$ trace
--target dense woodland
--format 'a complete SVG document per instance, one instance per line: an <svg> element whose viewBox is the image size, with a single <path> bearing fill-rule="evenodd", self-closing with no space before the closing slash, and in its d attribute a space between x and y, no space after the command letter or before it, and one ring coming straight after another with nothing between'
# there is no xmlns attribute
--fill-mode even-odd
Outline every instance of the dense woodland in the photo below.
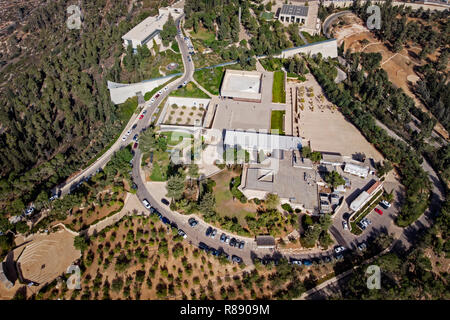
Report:
<svg viewBox="0 0 450 320"><path fill-rule="evenodd" d="M376 36L382 41L394 52L398 52L402 49L418 46L421 50L418 57L427 63L421 67L415 66L416 70L421 74L422 78L413 89L418 96L433 114L444 126L448 130L450 130L450 114L449 109L450 103L447 64L448 64L450 37L449 11L436 11L424 10L421 8L414 10L406 6L392 6L392 1L387 1L380 6L383 21L389 21L389 23L382 23L380 30L373 29ZM351 8L365 21L367 18L366 8L372 3L368 2L363 5L356 1ZM426 56L435 54L438 55L437 61L433 62Z"/></svg>
<svg viewBox="0 0 450 320"><path fill-rule="evenodd" d="M0 199L0 212L4 215L21 214L26 205L32 201L38 206L47 201L51 189L93 158L117 136L133 111L133 103L115 107L110 100L105 80L120 81L123 68L119 59L124 51L120 37L134 25L157 10L157 3L152 3L151 11L129 6L130 1L115 1L98 0L81 2L83 17L81 30L69 30L66 26L66 1L52 1L36 10L22 26L21 31L27 33L27 37L18 38L14 32L9 42L9 56L3 56L10 63L3 68L0 77Z"/></svg>

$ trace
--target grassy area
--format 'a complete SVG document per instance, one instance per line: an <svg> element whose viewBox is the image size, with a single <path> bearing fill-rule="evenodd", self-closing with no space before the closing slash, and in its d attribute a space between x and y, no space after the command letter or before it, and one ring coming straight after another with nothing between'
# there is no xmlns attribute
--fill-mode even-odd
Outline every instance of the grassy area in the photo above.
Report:
<svg viewBox="0 0 450 320"><path fill-rule="evenodd" d="M220 86L223 78L224 72L224 67L217 67L219 68L214 68L201 70L194 73L194 79L202 86L212 94L215 95L219 95Z"/></svg>
<svg viewBox="0 0 450 320"><path fill-rule="evenodd" d="M230 190L230 184L231 178L239 175L231 171L225 170L216 175L212 179L216 182L216 186L214 188L214 194L216 201L216 208L217 214L223 217L227 216L236 218L241 226L244 227L246 226L245 216L249 215L254 216L255 212L253 209L253 205L249 204L243 204L238 200L233 200L233 196Z"/></svg>
<svg viewBox="0 0 450 320"><path fill-rule="evenodd" d="M193 83L191 82L185 86L176 90L171 93L170 92L170 96L186 97L197 98L211 98Z"/></svg>
<svg viewBox="0 0 450 320"><path fill-rule="evenodd" d="M173 52L172 50L167 50L159 53L155 56L150 58L142 63L140 69L145 75L149 75L148 79L149 78L157 78L163 76L160 71L160 67L162 72L166 75L178 73L182 73L184 68L181 54ZM166 66L173 62L177 63L178 67L170 71L166 69Z"/></svg>
<svg viewBox="0 0 450 320"><path fill-rule="evenodd" d="M285 103L286 101L286 97L284 79L284 72L280 71L276 71L275 73L274 71L274 77L272 95L272 101L276 103Z"/></svg>
<svg viewBox="0 0 450 320"><path fill-rule="evenodd" d="M175 139L173 136L175 132L169 131L171 132L161 132L160 135L165 136L167 140L167 145L170 146L175 146L182 142L185 139L183 138L193 139L193 135L188 133L180 132L176 132L178 139Z"/></svg>
<svg viewBox="0 0 450 320"><path fill-rule="evenodd" d="M177 53L180 53L179 46L177 42L175 41L173 41L171 46L172 50L173 50Z"/></svg>
<svg viewBox="0 0 450 320"><path fill-rule="evenodd" d="M278 110L274 110L271 114L271 133L275 133L277 134L284 135L285 133L283 129L284 129L284 121L285 111Z"/></svg>
<svg viewBox="0 0 450 320"><path fill-rule="evenodd" d="M308 33L304 31L302 31L303 36L307 39L308 43L320 42L321 41L327 40L328 39L324 36L320 35L315 35L313 36Z"/></svg>
<svg viewBox="0 0 450 320"><path fill-rule="evenodd" d="M151 171L150 180L153 181L166 181L167 179L167 174L168 168L170 161L169 157L169 153L160 151L159 152L155 151L154 150L153 156L152 173Z"/></svg>
<svg viewBox="0 0 450 320"><path fill-rule="evenodd" d="M215 40L215 36L214 32L210 31L205 28L199 27L196 33L192 31L191 33L190 31L190 37L193 39L199 39L205 41L213 41Z"/></svg>
<svg viewBox="0 0 450 320"><path fill-rule="evenodd" d="M261 18L265 20L272 20L272 19L274 15L274 13L272 12L262 12L261 14Z"/></svg>
<svg viewBox="0 0 450 320"><path fill-rule="evenodd" d="M281 67L283 66L282 59L278 58L265 58L263 59L259 59L259 61L266 71L281 71Z"/></svg>

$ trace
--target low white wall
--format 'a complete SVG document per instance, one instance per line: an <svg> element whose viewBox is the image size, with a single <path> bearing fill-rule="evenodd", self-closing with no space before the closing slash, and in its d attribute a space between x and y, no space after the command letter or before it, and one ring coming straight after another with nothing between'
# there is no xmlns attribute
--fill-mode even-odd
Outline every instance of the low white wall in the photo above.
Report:
<svg viewBox="0 0 450 320"><path fill-rule="evenodd" d="M147 92L148 92L161 85L179 75L176 74L165 77L159 78L152 80L141 82L133 84L122 84L108 81L108 88L110 92L111 101L115 104L119 104L125 102L128 98L136 96L136 92L142 92L143 96Z"/></svg>
<svg viewBox="0 0 450 320"><path fill-rule="evenodd" d="M329 58L327 57L335 58L338 56L337 45L337 40L335 39L328 40L299 47L285 50L279 55L275 57L286 58L291 57L299 53L314 55L321 53L323 58Z"/></svg>

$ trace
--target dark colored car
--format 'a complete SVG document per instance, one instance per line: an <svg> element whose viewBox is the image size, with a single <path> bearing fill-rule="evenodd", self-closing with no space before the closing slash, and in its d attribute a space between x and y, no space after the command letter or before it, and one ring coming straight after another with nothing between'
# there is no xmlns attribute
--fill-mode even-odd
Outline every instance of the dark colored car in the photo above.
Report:
<svg viewBox="0 0 450 320"><path fill-rule="evenodd" d="M164 198L162 198L161 201L164 205L169 205L170 204L168 200Z"/></svg>
<svg viewBox="0 0 450 320"><path fill-rule="evenodd" d="M236 244L237 240L234 238L231 239L229 245L230 243L230 246L234 247Z"/></svg>
<svg viewBox="0 0 450 320"><path fill-rule="evenodd" d="M132 140L137 142L138 140L138 134L135 134Z"/></svg>
<svg viewBox="0 0 450 320"><path fill-rule="evenodd" d="M159 93L155 95L155 99L156 99L161 95Z"/></svg>
<svg viewBox="0 0 450 320"><path fill-rule="evenodd" d="M136 141L133 146L133 149L136 149L138 145L138 144Z"/></svg>
<svg viewBox="0 0 450 320"><path fill-rule="evenodd" d="M302 261L303 265L307 266L311 266L312 265L312 261L310 260L305 259L305 260Z"/></svg>
<svg viewBox="0 0 450 320"><path fill-rule="evenodd" d="M207 234L205 235L209 237L213 230L212 231L212 227L208 227L205 234Z"/></svg>
<svg viewBox="0 0 450 320"><path fill-rule="evenodd" d="M221 238L220 236L220 241L223 242L225 242L226 236L226 234L222 233Z"/></svg>
<svg viewBox="0 0 450 320"><path fill-rule="evenodd" d="M239 257L235 255L232 256L232 261L236 263L241 263L242 261L243 260Z"/></svg>
<svg viewBox="0 0 450 320"><path fill-rule="evenodd" d="M215 237L217 233L217 229L213 229L211 232L210 236L211 238L215 238Z"/></svg>
<svg viewBox="0 0 450 320"><path fill-rule="evenodd" d="M170 220L165 217L161 217L163 218L161 219L164 224L170 224Z"/></svg>
<svg viewBox="0 0 450 320"><path fill-rule="evenodd" d="M188 222L191 227L195 227L198 223L198 221L196 219L192 218L191 217L188 221Z"/></svg>
<svg viewBox="0 0 450 320"><path fill-rule="evenodd" d="M208 247L205 243L201 242L199 243L199 247L202 251L203 250L207 251L209 249L209 245Z"/></svg>
<svg viewBox="0 0 450 320"><path fill-rule="evenodd" d="M239 249L243 249L245 244L244 240L243 242L242 240L239 244Z"/></svg>

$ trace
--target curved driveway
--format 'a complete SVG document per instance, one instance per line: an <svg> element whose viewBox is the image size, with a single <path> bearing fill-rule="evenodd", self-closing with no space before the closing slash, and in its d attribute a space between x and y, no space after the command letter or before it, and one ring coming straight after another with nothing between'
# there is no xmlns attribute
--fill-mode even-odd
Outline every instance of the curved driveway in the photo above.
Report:
<svg viewBox="0 0 450 320"><path fill-rule="evenodd" d="M167 85L168 90L166 92L162 88L162 93L152 104L150 101L146 101L141 112L138 114L134 114L117 140L103 155L87 168L61 185L57 188L60 196L64 196L77 188L78 184L82 182L87 178L95 174L99 169L104 167L109 161L111 159L115 152L128 145L129 145L134 134L138 133L150 123L152 115L156 109L167 96L185 81L189 82L193 78L194 68L193 60L187 61L188 49L181 35L177 35L176 38L182 55L184 67L184 73L182 78ZM132 131L125 141L122 141L122 138L128 130L130 130L135 125L137 126ZM138 116L145 110L147 111L143 119L138 120Z"/></svg>

